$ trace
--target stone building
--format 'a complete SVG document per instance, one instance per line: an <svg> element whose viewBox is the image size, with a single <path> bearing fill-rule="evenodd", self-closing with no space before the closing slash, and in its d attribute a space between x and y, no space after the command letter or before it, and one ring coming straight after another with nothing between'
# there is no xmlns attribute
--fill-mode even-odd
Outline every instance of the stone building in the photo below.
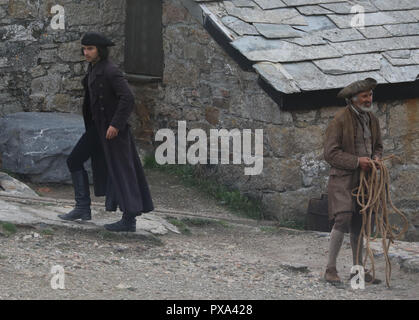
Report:
<svg viewBox="0 0 419 320"><path fill-rule="evenodd" d="M117 43L112 52L112 59L124 69L136 97L136 112L130 120L141 148L151 150L157 146L154 137L159 128L177 129L178 121L187 121L187 128L218 129L264 129L264 165L262 175L244 176L243 165L204 165L200 167L206 174L216 177L218 181L262 202L265 217L280 219L303 219L306 213L308 200L325 192L329 168L322 155L322 143L327 124L345 103L336 98L337 91L353 81L371 76L378 80L374 104L384 137L385 154L397 154L404 163L390 162L393 202L410 217L412 235L419 224L419 85L419 1L401 0L235 0L227 1L193 0L134 1L126 0L38 0L0 0L0 75L0 115L21 111L80 112L82 89L80 81L87 68L80 53L80 38L86 30L102 31ZM51 8L58 3L65 9L65 31L51 28Z"/></svg>

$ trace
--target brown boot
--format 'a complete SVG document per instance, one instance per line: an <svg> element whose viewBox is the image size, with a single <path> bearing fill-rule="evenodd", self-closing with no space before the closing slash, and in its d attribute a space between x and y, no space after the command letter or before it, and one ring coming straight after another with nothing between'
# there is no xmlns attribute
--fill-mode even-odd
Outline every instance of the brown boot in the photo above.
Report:
<svg viewBox="0 0 419 320"><path fill-rule="evenodd" d="M335 284L340 283L342 282L339 276L338 275L336 267L327 267L324 277L324 279L328 282Z"/></svg>

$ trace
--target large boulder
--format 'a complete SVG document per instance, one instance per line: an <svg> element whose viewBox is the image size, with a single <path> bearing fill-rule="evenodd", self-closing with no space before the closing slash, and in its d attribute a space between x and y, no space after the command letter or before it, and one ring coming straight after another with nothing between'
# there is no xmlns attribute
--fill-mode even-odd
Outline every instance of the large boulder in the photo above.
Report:
<svg viewBox="0 0 419 320"><path fill-rule="evenodd" d="M0 172L0 195L6 195L30 197L38 197L38 194L25 184L3 172Z"/></svg>
<svg viewBox="0 0 419 320"><path fill-rule="evenodd" d="M11 172L26 175L32 182L45 183L67 183L71 182L71 177L67 167L66 160L68 156L85 130L82 116L74 114L64 113L49 113L21 112L8 115L0 119L0 152L2 160L2 167ZM84 167L90 171L90 163Z"/></svg>

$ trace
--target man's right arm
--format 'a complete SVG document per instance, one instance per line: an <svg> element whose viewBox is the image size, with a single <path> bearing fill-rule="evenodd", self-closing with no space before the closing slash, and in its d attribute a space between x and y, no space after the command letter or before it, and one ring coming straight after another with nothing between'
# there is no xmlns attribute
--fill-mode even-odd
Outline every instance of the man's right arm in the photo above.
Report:
<svg viewBox="0 0 419 320"><path fill-rule="evenodd" d="M341 124L334 118L329 125L326 131L324 147L324 157L327 162L333 167L340 169L349 170L356 170L360 163L360 161L357 156L343 151L342 146L343 129Z"/></svg>

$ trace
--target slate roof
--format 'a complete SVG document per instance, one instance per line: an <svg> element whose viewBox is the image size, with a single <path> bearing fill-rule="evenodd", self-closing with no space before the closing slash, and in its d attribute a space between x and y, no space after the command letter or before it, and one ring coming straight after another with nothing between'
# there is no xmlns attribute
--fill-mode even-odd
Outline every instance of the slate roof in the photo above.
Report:
<svg viewBox="0 0 419 320"><path fill-rule="evenodd" d="M311 91L341 88L356 80L373 77L381 84L389 84L411 82L419 79L419 0L359 0L355 1L337 0L231 0L227 1L195 0L211 20L222 32L232 46L251 62L255 71L278 92L285 95ZM351 28L351 21L354 16L350 9L355 5L362 5L365 13L365 28Z"/></svg>

